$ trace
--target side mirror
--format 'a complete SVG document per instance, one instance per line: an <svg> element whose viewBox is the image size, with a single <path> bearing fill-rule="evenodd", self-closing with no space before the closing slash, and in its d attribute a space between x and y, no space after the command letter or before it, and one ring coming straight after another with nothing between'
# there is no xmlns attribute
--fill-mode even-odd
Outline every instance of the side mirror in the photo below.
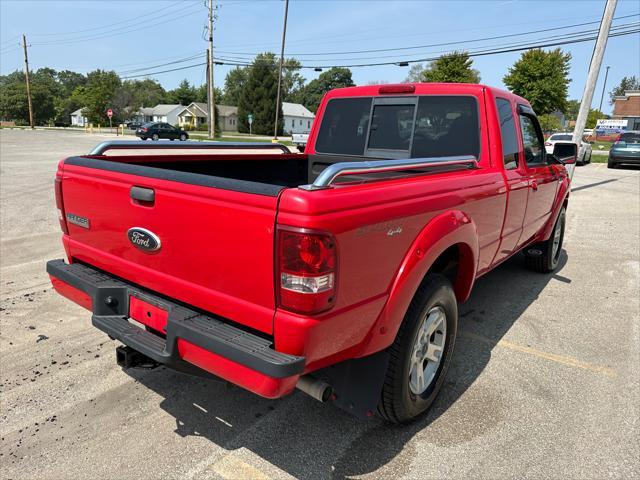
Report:
<svg viewBox="0 0 640 480"><path fill-rule="evenodd" d="M576 163L578 150L577 144L569 142L558 142L554 144L553 155L560 163L567 165Z"/></svg>

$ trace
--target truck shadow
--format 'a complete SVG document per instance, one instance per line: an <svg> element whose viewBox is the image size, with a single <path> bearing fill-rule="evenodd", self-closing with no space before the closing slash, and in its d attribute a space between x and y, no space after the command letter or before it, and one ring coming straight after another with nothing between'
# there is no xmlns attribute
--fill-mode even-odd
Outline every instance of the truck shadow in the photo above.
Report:
<svg viewBox="0 0 640 480"><path fill-rule="evenodd" d="M474 395L472 389L466 397L460 398L474 383L490 361L492 350L552 280L570 283L571 279L558 275L568 260L563 250L558 269L554 274L536 274L525 269L523 257L518 255L477 281L470 301L460 306L460 320L456 349L447 381L431 410L426 416L408 426L394 426L377 419L361 421L327 404L322 404L299 392L277 401L265 400L236 387L227 387L224 383L187 376L161 368L151 371L127 370L129 375L161 396L160 407L176 419L175 433L182 437L200 436L227 450L247 449L294 477L308 479L342 478L361 475L379 470L380 476L384 476L384 467L394 458L407 456L407 461L394 462L393 472L386 472L392 477L402 476L402 468L408 468L414 447L409 442L416 437L424 438L422 445L453 446L466 442L499 424L500 407L491 402L491 392L483 392L482 401L464 400Z"/></svg>

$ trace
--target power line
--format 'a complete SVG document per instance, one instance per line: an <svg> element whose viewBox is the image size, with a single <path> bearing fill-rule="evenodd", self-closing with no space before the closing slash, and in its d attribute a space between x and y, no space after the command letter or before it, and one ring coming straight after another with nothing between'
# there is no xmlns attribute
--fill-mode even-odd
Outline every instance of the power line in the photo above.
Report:
<svg viewBox="0 0 640 480"><path fill-rule="evenodd" d="M125 70L117 72L119 74L129 74L134 73L145 70L158 68L170 65L182 63L193 60L201 56L201 52L196 55L192 55L192 56L173 61L156 65L143 67L135 69Z"/></svg>
<svg viewBox="0 0 640 480"><path fill-rule="evenodd" d="M527 50L532 49L581 43L596 39L598 36L590 36L569 40L559 40L545 43L529 44L525 46L506 47L468 53L470 57L486 56ZM354 68L378 66L396 65L405 62L402 60L390 62L380 62L360 64L322 65L302 65L298 68L307 69L330 68L340 67L345 68ZM123 79L132 78L136 78L189 69L201 66L206 65L206 61L197 64L165 70L130 76L122 77ZM232 66L251 66L254 62L244 62L218 57L217 63ZM640 28L636 28L609 34L609 38L623 36L638 33L640 33ZM406 63L418 63L436 60L438 56L413 60L407 60Z"/></svg>
<svg viewBox="0 0 640 480"><path fill-rule="evenodd" d="M138 18L129 18L129 19L101 26L68 32L42 33L32 33L31 36L72 36L80 33L93 32L118 25L129 23L135 24L140 22ZM185 2L187 0L181 0L177 2L159 9L152 13L152 17L163 11L174 7L180 4ZM119 27L122 28L128 28L126 27Z"/></svg>
<svg viewBox="0 0 640 480"><path fill-rule="evenodd" d="M159 22L152 23L147 25L126 30L127 27L122 27L126 29L122 31L122 28L116 29L110 32L103 32L97 35L67 39L56 40L48 42L34 42L33 45L44 46L56 45L75 44L79 42L90 40L95 40L112 37L143 30L175 21L176 20L199 13L200 13L200 5L195 5L196 8L177 16L169 14L158 17L155 20L171 15L173 18Z"/></svg>
<svg viewBox="0 0 640 480"><path fill-rule="evenodd" d="M468 43L483 41L500 39L546 32L566 29L595 24L599 24L601 20L561 26L530 31L487 37L451 42L438 43L405 47L378 49L361 50L337 52L303 53L287 53L294 56L298 55L314 56L331 55L340 55L366 53L375 53L410 50ZM260 52L238 52L218 50L220 53L233 54L257 55ZM640 14L632 14L619 17L613 20L619 20L627 18L640 16Z"/></svg>
<svg viewBox="0 0 640 480"><path fill-rule="evenodd" d="M562 39L567 39L584 35L597 33L598 29L593 29L567 33L569 34L548 36L534 39L530 39L508 45L513 46L526 45L532 42ZM317 62L353 61L358 60L376 59L393 58L397 58L397 55L381 55L360 57L342 58L338 59L334 58L316 59L311 59L303 57L294 57L299 61L303 61L307 60ZM229 60L244 61L250 60L255 57L249 55L222 55ZM412 57L428 54L439 54L451 52L450 50L445 51L429 52L422 52L407 54L402 57L405 59ZM640 26L640 21L616 26L611 29L614 31L631 27L636 27ZM480 46L476 48L499 47L505 47L504 43L497 44ZM471 49L464 51L471 51Z"/></svg>

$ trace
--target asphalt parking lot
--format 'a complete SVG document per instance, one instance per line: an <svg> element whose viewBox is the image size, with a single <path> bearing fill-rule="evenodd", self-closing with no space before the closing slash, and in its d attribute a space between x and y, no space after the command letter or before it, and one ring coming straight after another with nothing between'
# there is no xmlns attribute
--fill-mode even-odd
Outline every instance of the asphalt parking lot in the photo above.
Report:
<svg viewBox="0 0 640 480"><path fill-rule="evenodd" d="M105 137L80 133L1 130L0 135L0 286L0 478L167 478L266 479L387 478L391 479L460 478L638 478L640 467L640 169L609 170L604 163L576 168L560 270L550 276L525 271L522 258L515 257L478 281L470 301L461 306L460 332L447 384L429 415L408 427L393 427L375 419L361 421L299 393L271 402L237 388L173 373L165 369L124 371L115 365L114 342L91 326L88 312L52 292L44 267L46 260L63 256L53 194L53 178L58 160L68 155L84 153Z"/></svg>

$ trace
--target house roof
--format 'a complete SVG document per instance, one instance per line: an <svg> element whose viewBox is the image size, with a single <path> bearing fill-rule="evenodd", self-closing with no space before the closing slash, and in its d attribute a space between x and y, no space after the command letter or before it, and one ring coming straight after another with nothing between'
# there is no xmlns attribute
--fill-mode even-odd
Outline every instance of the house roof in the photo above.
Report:
<svg viewBox="0 0 640 480"><path fill-rule="evenodd" d="M70 114L72 116L79 116L83 115L82 111L84 110L84 107L75 111Z"/></svg>
<svg viewBox="0 0 640 480"><path fill-rule="evenodd" d="M218 113L219 112L220 116L224 117L232 115L237 115L237 106L217 105ZM207 114L208 106L206 103L198 102L192 102L188 107L184 107L184 109L178 113L183 115L184 111L188 109L193 114L193 107L197 107L206 117Z"/></svg>
<svg viewBox="0 0 640 480"><path fill-rule="evenodd" d="M166 115L170 113L174 110L183 106L179 104L159 104L154 107L153 108L153 115Z"/></svg>
<svg viewBox="0 0 640 480"><path fill-rule="evenodd" d="M283 110L283 115L289 116L309 118L312 119L316 116L306 108L300 104L295 103L283 102L282 106Z"/></svg>

